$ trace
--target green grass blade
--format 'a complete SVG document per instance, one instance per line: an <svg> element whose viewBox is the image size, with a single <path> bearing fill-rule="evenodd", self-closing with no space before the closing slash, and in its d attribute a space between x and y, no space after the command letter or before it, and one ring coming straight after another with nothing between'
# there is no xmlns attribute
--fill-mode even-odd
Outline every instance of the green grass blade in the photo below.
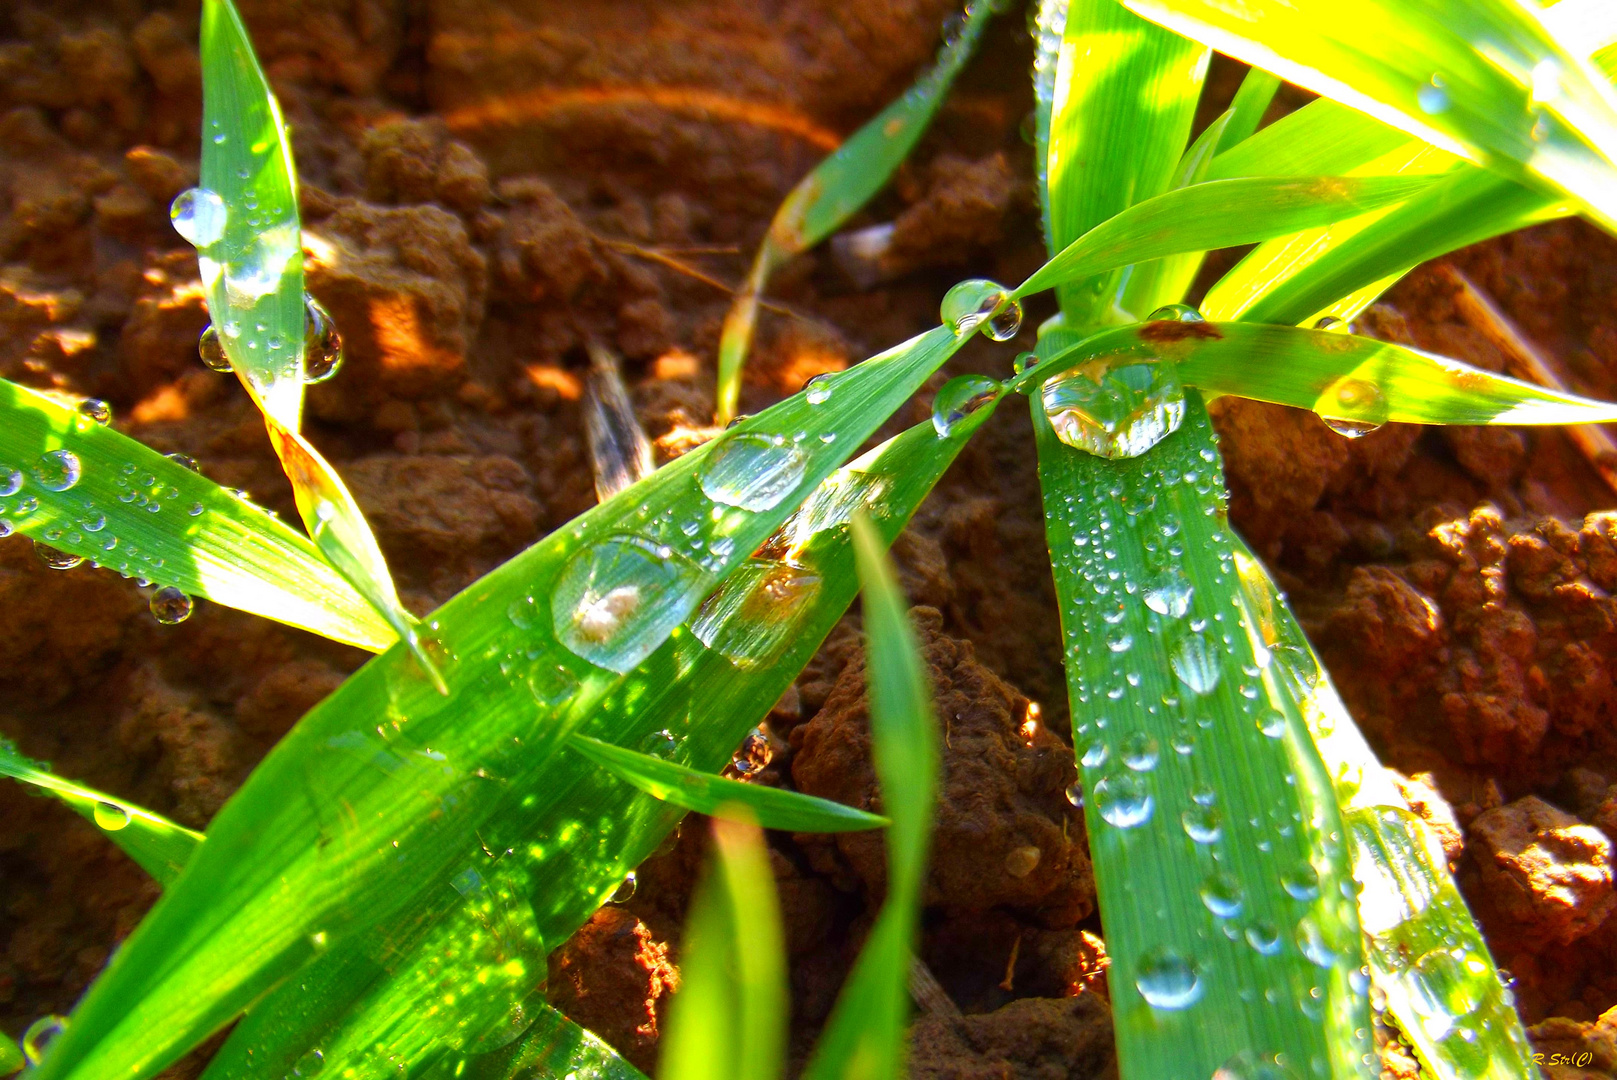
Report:
<svg viewBox="0 0 1617 1080"><path fill-rule="evenodd" d="M854 521L854 546L863 592L873 762L880 782L883 802L893 820L888 836L887 896L804 1074L808 1080L856 1077L865 1080L887 1080L904 1076L904 1042L908 1019L908 977L917 929L941 758L931 687L882 538L862 516Z"/></svg>
<svg viewBox="0 0 1617 1080"><path fill-rule="evenodd" d="M1212 395L1229 394L1310 409L1323 417L1371 427L1386 423L1546 425L1617 420L1617 405L1550 390L1429 353L1356 335L1250 323L1146 324L1107 331L1084 342L1068 359L1057 358L1034 369L1046 378L1078 364L1158 357L1178 364L1181 380ZM1196 328L1196 335L1163 341L1161 326Z"/></svg>
<svg viewBox="0 0 1617 1080"><path fill-rule="evenodd" d="M774 882L762 834L756 825L734 820L714 820L714 864L693 899L685 940L681 990L674 1000L658 1075L666 1080L772 1080L783 1070L788 1015L784 940Z"/></svg>
<svg viewBox="0 0 1617 1080"><path fill-rule="evenodd" d="M27 1062L17 1043L7 1036L0 1035L0 1076L8 1076L21 1070Z"/></svg>
<svg viewBox="0 0 1617 1080"><path fill-rule="evenodd" d="M176 229L197 248L199 267L220 344L264 417L271 443L292 484L299 514L324 555L407 644L443 692L442 677L415 637L412 617L401 605L381 550L347 487L313 446L299 434L305 373L306 297L304 292L302 242L289 135L277 102L258 64L244 26L231 0L204 0L201 24L201 53L204 101L201 187L178 197L172 211Z"/></svg>
<svg viewBox="0 0 1617 1080"><path fill-rule="evenodd" d="M549 857L582 859L555 880L567 885L533 897L540 940L554 943L577 926L625 869L602 849L568 850L583 838L547 816L590 768L553 761L566 734L594 715L590 735L638 747L637 706L653 687L693 693L684 672L694 636L677 629L724 576L772 535L803 500L961 344L941 327L837 376L813 404L800 394L744 422L559 530L447 603L425 627L449 677L450 695L442 696L411 657L396 647L357 672L285 737L210 826L211 839L91 989L40 1070L40 1080L56 1076L138 1078L155 1072L319 953L395 919L458 901L452 880L509 847L510 874L538 881ZM653 799L651 808L621 824L655 833L673 822ZM529 838L546 819L569 840L535 845ZM835 524L835 503L819 510L822 530ZM631 704L596 711L614 693ZM822 429L838 432L834 444L814 437Z"/></svg>
<svg viewBox="0 0 1617 1080"><path fill-rule="evenodd" d="M1261 1075L1283 1063L1309 1063L1316 1076L1361 1077L1370 1053L1367 1000L1353 978L1362 961L1356 913L1344 894L1348 870L1334 794L1307 734L1277 711L1235 606L1234 543L1221 512L1220 461L1205 411L1191 390L1182 427L1140 458L1107 461L1059 443L1041 408L1035 407L1047 528L1068 655L1067 672L1086 817L1108 952L1120 1071L1125 1080L1203 1080L1223 1068L1231 1075ZM1075 335L1056 332L1040 344L1048 351Z"/></svg>
<svg viewBox="0 0 1617 1080"><path fill-rule="evenodd" d="M1289 114L1240 143L1218 153L1208 170L1208 179L1226 179L1247 176L1380 175L1401 171L1417 148L1426 148L1436 161L1432 171L1443 171L1461 160L1348 107L1328 99L1318 99Z"/></svg>
<svg viewBox="0 0 1617 1080"><path fill-rule="evenodd" d="M818 573L824 584L804 597L804 608L781 618L793 628L785 650L769 663L742 667L716 648L703 649L694 633L659 652L644 672L606 700L590 730L632 742L637 739L702 768L716 768L728 759L736 743L775 703L852 599L858 584L846 523L854 509L866 511L890 543L974 430L994 411L992 402L940 439L928 421L835 472L767 545L771 552ZM460 1043L445 1045L442 1020L430 1016L436 996L417 997L396 978L386 977L376 957L388 958L388 969L435 962L430 945L405 931L383 927L336 946L246 1016L209 1068L208 1080L256 1077L266 1069L290 1070L307 1050L343 1038L352 1046L377 1048L345 1060L327 1056L327 1068L365 1070L401 1060L415 1066L457 1055ZM566 938L658 842L680 815L597 769L573 774L573 788L558 787L566 778L550 776L539 790L553 803L521 837L517 853L538 861L532 868L504 857L471 863L492 875L530 873L542 936L551 943ZM443 933L450 942L485 929L475 911L442 903L410 920L419 926L441 917L456 925ZM486 977L473 959L442 976L448 984ZM725 723L689 728L692 715L725 719ZM733 607L730 618L757 623L757 612ZM507 847L492 830L487 843L497 854ZM580 834L573 823L589 820L593 827ZM490 1023L502 1029L505 1018L497 1013ZM534 850L534 836L548 838Z"/></svg>
<svg viewBox="0 0 1617 1080"><path fill-rule="evenodd" d="M645 1080L644 1076L595 1035L572 1022L552 1007L541 1002L536 1005L534 1022L519 1040L498 1051L489 1052L470 1059L456 1080L548 1080L552 1078L572 1077L578 1080Z"/></svg>
<svg viewBox="0 0 1617 1080"><path fill-rule="evenodd" d="M888 819L828 800L793 791L750 784L704 773L684 765L574 734L569 747L646 794L684 809L715 817L726 805L742 805L762 827L800 832L839 832L885 827Z"/></svg>
<svg viewBox="0 0 1617 1080"><path fill-rule="evenodd" d="M865 124L797 184L778 209L741 290L737 294L721 330L716 397L716 424L727 424L735 415L742 369L752 341L760 299L774 270L792 257L819 244L881 190L924 133L959 72L971 58L1000 0L971 0L957 34L940 49L935 63L908 91Z"/></svg>
<svg viewBox="0 0 1617 1080"><path fill-rule="evenodd" d="M241 499L184 466L40 393L0 380L0 492L0 526L129 576L148 580L373 651L384 649L397 639L395 633L349 585L326 564L312 544L269 513Z"/></svg>
<svg viewBox="0 0 1617 1080"><path fill-rule="evenodd" d="M22 756L8 740L0 737L0 774L37 787L49 793L92 822L160 884L167 885L177 876L203 838L201 834L127 801L58 777L42 764Z"/></svg>
<svg viewBox="0 0 1617 1080"><path fill-rule="evenodd" d="M1336 301L1381 280L1395 280L1417 264L1470 244L1571 211L1544 193L1483 170L1463 166L1425 191L1349 235L1333 236L1330 246L1300 268L1255 252L1248 256L1255 264L1286 271L1271 278L1236 267L1228 289L1221 281L1204 313L1220 318L1238 317L1255 322L1296 323L1322 314L1345 315L1333 306Z"/></svg>
<svg viewBox="0 0 1617 1080"><path fill-rule="evenodd" d="M1236 555L1245 618L1273 659L1269 667L1279 695L1290 698L1312 735L1336 787L1352 851L1362 927L1367 936L1371 978L1384 994L1387 1006L1437 1080L1520 1080L1537 1075L1531 1046L1483 938L1448 873L1440 844L1407 804L1356 727L1275 584L1243 544L1237 544Z"/></svg>
<svg viewBox="0 0 1617 1080"><path fill-rule="evenodd" d="M1249 138L1255 133L1281 84L1281 80L1275 75L1257 68L1251 68L1245 76L1230 107L1231 119L1220 134L1216 144L1216 152L1226 151Z"/></svg>
<svg viewBox="0 0 1617 1080"><path fill-rule="evenodd" d="M1381 177L1359 178L1319 177L1311 178L1246 178L1209 182L1176 189L1137 204L1102 223L1055 255L1012 293L1020 297L1098 275L1117 267L1170 255L1249 243L1324 225L1409 198L1432 183L1424 177ZM1149 312L1129 313L1136 320Z"/></svg>
<svg viewBox="0 0 1617 1080"><path fill-rule="evenodd" d="M1034 162L1044 236L1048 242L1053 235L1051 219L1047 169L1056 83L1069 0L1034 0L1032 31L1034 50L1032 77L1035 104L1034 115Z"/></svg>
<svg viewBox="0 0 1617 1080"><path fill-rule="evenodd" d="M1139 19L1112 0L1069 0L1052 96L1052 110L1045 164L1048 178L1047 239L1051 251L1059 250L1132 205L1167 190L1187 142L1209 55L1208 50ZM1112 311L1126 273L1121 269L1064 285L1057 293L1067 324L1078 327L1127 320Z"/></svg>
<svg viewBox="0 0 1617 1080"><path fill-rule="evenodd" d="M1573 195L1609 229L1617 229L1617 94L1587 60L1569 54L1546 28L1535 6L1522 0L1437 0L1417 5L1398 0L1262 0L1235 6L1212 0L1123 0L1135 12L1461 156L1469 157L1517 179Z"/></svg>

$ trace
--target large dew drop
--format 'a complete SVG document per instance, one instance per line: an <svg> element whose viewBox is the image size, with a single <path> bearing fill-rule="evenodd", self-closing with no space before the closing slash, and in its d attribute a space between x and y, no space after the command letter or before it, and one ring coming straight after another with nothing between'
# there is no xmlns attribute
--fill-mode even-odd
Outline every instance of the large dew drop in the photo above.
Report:
<svg viewBox="0 0 1617 1080"><path fill-rule="evenodd" d="M1388 420L1390 408L1379 388L1371 382L1353 377L1344 377L1331 384L1316 402L1315 410L1327 426L1336 433L1348 438L1356 438L1375 430Z"/></svg>
<svg viewBox="0 0 1617 1080"><path fill-rule="evenodd" d="M1185 412L1184 389L1175 364L1164 361L1119 364L1093 372L1081 370L1045 382L1042 392L1043 407L1058 437L1066 444L1095 455L1112 459L1137 457L1174 432L1182 423Z"/></svg>
<svg viewBox="0 0 1617 1080"><path fill-rule="evenodd" d="M625 534L608 538L575 554L559 573L551 599L553 630L560 641L582 659L620 673L628 673L655 650L692 611L702 576L697 566L684 556L643 537Z"/></svg>
<svg viewBox="0 0 1617 1080"><path fill-rule="evenodd" d="M217 328L211 324L203 330L198 342L198 352L202 363L211 370L222 373L232 371L232 366Z"/></svg>
<svg viewBox="0 0 1617 1080"><path fill-rule="evenodd" d="M149 610L156 621L165 625L175 625L186 621L195 609L192 598L179 589L171 586L164 586L153 593L149 601Z"/></svg>
<svg viewBox="0 0 1617 1080"><path fill-rule="evenodd" d="M717 502L755 512L766 511L776 506L801 483L805 468L805 456L799 448L780 437L754 433L741 433L726 438L711 450L700 469L699 482L705 494Z"/></svg>
<svg viewBox="0 0 1617 1080"><path fill-rule="evenodd" d="M23 1052L29 1064L37 1067L42 1060L52 1041L65 1031L68 1023L67 1018L57 1015L47 1015L37 1020L27 1028L21 1041Z"/></svg>
<svg viewBox="0 0 1617 1080"><path fill-rule="evenodd" d="M65 491L77 484L82 474L82 466L76 454L66 449L49 451L41 455L31 470L34 479L48 491L57 492Z"/></svg>
<svg viewBox="0 0 1617 1080"><path fill-rule="evenodd" d="M332 378L337 372L343 360L342 342L334 322L322 305L309 294L305 292L305 328L303 370L303 378L306 383L320 383Z"/></svg>
<svg viewBox="0 0 1617 1080"><path fill-rule="evenodd" d="M1198 893L1204 904L1211 913L1220 918L1233 918L1240 914L1243 908L1243 891L1237 879L1226 871L1214 871L1205 879Z"/></svg>
<svg viewBox="0 0 1617 1080"><path fill-rule="evenodd" d="M937 392L932 409L932 423L939 438L948 438L960 422L991 403L999 394L1001 387L997 381L984 375L970 374L954 377Z"/></svg>
<svg viewBox="0 0 1617 1080"><path fill-rule="evenodd" d="M96 824L104 830L110 832L120 831L130 824L130 814L124 807L110 802L102 801L96 804L93 813Z"/></svg>
<svg viewBox="0 0 1617 1080"><path fill-rule="evenodd" d="M1201 997L1202 988L1195 966L1173 949L1164 945L1157 945L1147 950L1140 958L1135 983L1141 995L1152 1007L1163 1010L1179 1010L1189 1007Z"/></svg>
<svg viewBox="0 0 1617 1080"><path fill-rule="evenodd" d="M1023 314L1021 306L1003 285L985 279L973 279L957 283L947 292L940 307L940 319L960 337L979 329L994 341L1009 341L1019 331Z"/></svg>
<svg viewBox="0 0 1617 1080"><path fill-rule="evenodd" d="M228 217L227 206L218 194L206 188L197 187L186 190L176 197L171 206L171 220L176 231L186 240L199 250L208 249L223 237Z"/></svg>
<svg viewBox="0 0 1617 1080"><path fill-rule="evenodd" d="M819 575L784 561L749 558L731 573L722 585L705 600L691 623L691 631L703 644L725 656L739 667L749 669L774 662L788 647L821 584Z"/></svg>
<svg viewBox="0 0 1617 1080"><path fill-rule="evenodd" d="M1142 598L1147 608L1161 615L1177 619L1185 616L1189 610L1194 588L1181 572L1174 571L1144 591Z"/></svg>
<svg viewBox="0 0 1617 1080"><path fill-rule="evenodd" d="M1094 794L1096 808L1103 820L1118 828L1132 828L1148 822L1153 812L1154 800L1145 781L1132 773L1121 773L1104 777L1095 785Z"/></svg>
<svg viewBox="0 0 1617 1080"><path fill-rule="evenodd" d="M70 570L76 568L84 562L84 557L57 549L36 541L34 548L35 554L44 565L52 569L63 570Z"/></svg>
<svg viewBox="0 0 1617 1080"><path fill-rule="evenodd" d="M1198 694L1204 695L1213 692L1221 678L1218 655L1204 637L1192 634L1181 640L1170 656L1170 665L1182 683Z"/></svg>

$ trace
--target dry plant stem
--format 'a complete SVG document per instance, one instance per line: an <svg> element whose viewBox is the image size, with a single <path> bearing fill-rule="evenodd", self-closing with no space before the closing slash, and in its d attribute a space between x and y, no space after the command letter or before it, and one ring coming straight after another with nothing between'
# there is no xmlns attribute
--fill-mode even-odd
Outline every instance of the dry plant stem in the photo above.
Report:
<svg viewBox="0 0 1617 1080"><path fill-rule="evenodd" d="M653 466L650 444L640 425L621 375L619 359L609 350L592 340L587 347L592 364L587 380L585 421L598 500L605 501L651 473Z"/></svg>
<svg viewBox="0 0 1617 1080"><path fill-rule="evenodd" d="M667 250L645 247L625 241L604 238L597 236L597 240L608 248L658 263L729 295L735 296L740 290L672 255ZM809 317L787 306L759 298L758 303L760 307L773 313L806 321L814 321ZM722 247L680 249L682 254L735 254L735 249Z"/></svg>
<svg viewBox="0 0 1617 1080"><path fill-rule="evenodd" d="M1460 270L1445 264L1438 268L1456 289L1456 306L1461 315L1503 352L1511 373L1557 391L1572 392L1566 370L1559 360L1538 348L1494 302ZM1574 425L1562 429L1613 492L1617 494L1617 442L1605 427L1594 425Z"/></svg>
<svg viewBox="0 0 1617 1080"><path fill-rule="evenodd" d="M916 1004L924 1014L957 1019L962 1016L961 1010L940 984L935 976L919 957L912 957L908 981L910 994Z"/></svg>

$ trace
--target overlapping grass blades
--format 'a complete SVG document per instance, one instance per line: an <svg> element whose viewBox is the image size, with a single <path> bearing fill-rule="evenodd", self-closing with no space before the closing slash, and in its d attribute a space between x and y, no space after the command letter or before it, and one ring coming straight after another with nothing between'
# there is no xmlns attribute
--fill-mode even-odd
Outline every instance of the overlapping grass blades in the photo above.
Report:
<svg viewBox="0 0 1617 1080"><path fill-rule="evenodd" d="M203 0L201 27L204 116L199 188L182 194L173 205L176 229L195 246L216 338L264 417L270 441L291 482L300 516L320 551L409 646L442 693L445 689L435 663L416 640L413 618L401 605L384 559L364 517L340 477L299 431L305 378L305 340L310 317L303 285L303 258L295 175L288 133L278 105L257 62L243 23L231 0Z"/></svg>
<svg viewBox="0 0 1617 1080"><path fill-rule="evenodd" d="M674 1080L776 1080L783 1068L789 1010L787 999L784 938L773 877L763 837L757 825L741 820L718 819L713 822L714 857L693 898L683 942L680 992L672 1006L667 1034L663 1041L659 1077Z"/></svg>
<svg viewBox="0 0 1617 1080"><path fill-rule="evenodd" d="M374 651L386 648L397 636L362 597L321 558L315 546L275 517L189 469L48 396L0 380L0 492L0 522L37 541L112 569Z"/></svg>
<svg viewBox="0 0 1617 1080"><path fill-rule="evenodd" d="M908 982L919 921L941 757L931 689L895 575L885 553L886 541L861 515L853 522L853 547L863 591L872 758L892 825L887 835L887 895L804 1074L810 1080L903 1077L908 1022Z"/></svg>
<svg viewBox="0 0 1617 1080"><path fill-rule="evenodd" d="M56 776L47 766L24 757L8 740L0 736L0 776L7 776L47 792L93 823L159 883L167 884L177 876L203 838L201 834L132 803Z"/></svg>
<svg viewBox="0 0 1617 1080"><path fill-rule="evenodd" d="M1587 59L1569 53L1545 26L1537 6L1521 0L1435 0L1417 5L1396 0L1260 0L1235 6L1208 0L1123 0L1131 9L1163 25L1360 111L1432 144L1549 191L1565 191L1610 229L1617 226L1617 94Z"/></svg>
<svg viewBox="0 0 1617 1080"><path fill-rule="evenodd" d="M795 186L778 210L759 249L747 279L726 316L720 337L715 423L726 424L733 418L739 395L742 368L752 342L760 300L772 273L789 259L819 244L878 193L921 138L957 75L973 55L990 19L1004 0L971 0L931 68L903 95L866 123Z"/></svg>
<svg viewBox="0 0 1617 1080"><path fill-rule="evenodd" d="M361 670L285 739L214 822L207 845L87 997L43 1068L44 1075L144 1074L186 1048L293 970L322 957L281 1000L279 1011L307 1050L339 1023L346 1032L381 1026L393 1034L381 1060L476 1052L475 1016L454 1041L439 1038L398 1005L398 986L431 987L428 979L400 980L388 968L429 969L413 950L439 932L445 914L479 923L483 898L497 896L535 954L518 958L530 966L585 918L678 817L628 788L577 790L596 770L559 768L552 758L567 733L587 720L590 734L635 746L666 729L646 724L678 717L667 737L713 765L778 697L790 670L756 702L732 700L736 666L720 653L705 665L696 635L675 628L711 587L777 530L800 501L959 344L941 328L838 377L819 405L797 397L755 417L555 534L443 607L429 626L452 683L446 700L397 648ZM853 470L832 481L781 536L782 557L806 557L878 484L917 498L927 489ZM281 1042L270 999L256 1008L215 1062L216 1076L251 1072L276 1056L247 1050ZM957 448L926 427L876 460L904 462L922 479L934 447ZM688 720L692 700L733 705L746 726L722 734ZM666 546L658 565L688 568L687 576L632 575L641 542ZM822 427L840 433L834 445L806 435ZM497 1028L511 1007L507 997L498 1014L480 1019ZM737 474L735 454L748 455L754 467ZM618 592L633 585L645 609ZM814 643L792 636L789 655ZM609 810L627 794L634 812ZM575 648L608 666L586 664Z"/></svg>

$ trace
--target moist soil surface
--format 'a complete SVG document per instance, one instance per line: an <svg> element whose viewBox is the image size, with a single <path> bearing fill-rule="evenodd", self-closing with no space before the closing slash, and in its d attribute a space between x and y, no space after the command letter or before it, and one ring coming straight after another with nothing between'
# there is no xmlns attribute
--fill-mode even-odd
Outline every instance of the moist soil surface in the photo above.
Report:
<svg viewBox="0 0 1617 1080"><path fill-rule="evenodd" d="M933 54L954 0L689 0L242 0L240 7L294 130L312 290L334 316L348 347L344 369L310 393L307 430L356 491L412 610L426 612L595 501L582 418L587 342L618 352L641 421L664 460L688 448L711 419L715 343L729 298L783 193L830 147L904 89ZM1587 1069L1551 1066L1554 1076L1617 1075L1617 924L1611 850L1617 819L1617 496L1561 430L1385 427L1350 442L1302 411L1230 400L1215 403L1236 523L1287 589L1357 720L1444 842L1542 1051L1586 1055ZM913 1032L917 1076L1087 1078L1113 1070L1103 939L1080 816L1063 794L1073 778L1058 631L1028 417L1010 402L966 450L895 547L947 724L946 771L921 955L940 987ZM117 427L295 521L291 495L245 392L197 362L196 339L207 322L193 253L168 226L167 204L196 178L200 102L196 2L21 0L0 12L0 377L111 402ZM203 828L264 752L365 659L360 652L204 602L182 626L158 625L136 585L104 570L50 570L15 536L0 543L0 732L62 772ZM969 275L1017 281L1041 260L1030 150L1022 138L1031 50L1020 13L1001 16L917 152L853 226L895 224L875 285L823 247L778 274L741 396L748 412L933 325L946 286ZM1576 220L1543 225L1421 268L1361 319L1359 329L1503 371L1510 358L1461 293L1459 271L1587 394L1617 398L1617 243ZM0 784L0 1030L15 1038L39 1015L66 1012L158 890L93 827L52 802ZM680 925L707 831L694 817L671 848L641 868L633 897L605 908L551 959L555 1003L649 1070L678 970ZM790 946L797 1061L824 1020L885 887L879 837L770 837ZM844 620L751 745L758 780L857 803L873 788L857 616ZM1045 311L1034 309L1014 344L971 343L884 432L927 418L930 391L960 371L1005 376ZM1233 94L1240 68L1216 59L1203 122ZM1413 1062L1395 1042L1383 1052L1389 1074L1410 1075Z"/></svg>

